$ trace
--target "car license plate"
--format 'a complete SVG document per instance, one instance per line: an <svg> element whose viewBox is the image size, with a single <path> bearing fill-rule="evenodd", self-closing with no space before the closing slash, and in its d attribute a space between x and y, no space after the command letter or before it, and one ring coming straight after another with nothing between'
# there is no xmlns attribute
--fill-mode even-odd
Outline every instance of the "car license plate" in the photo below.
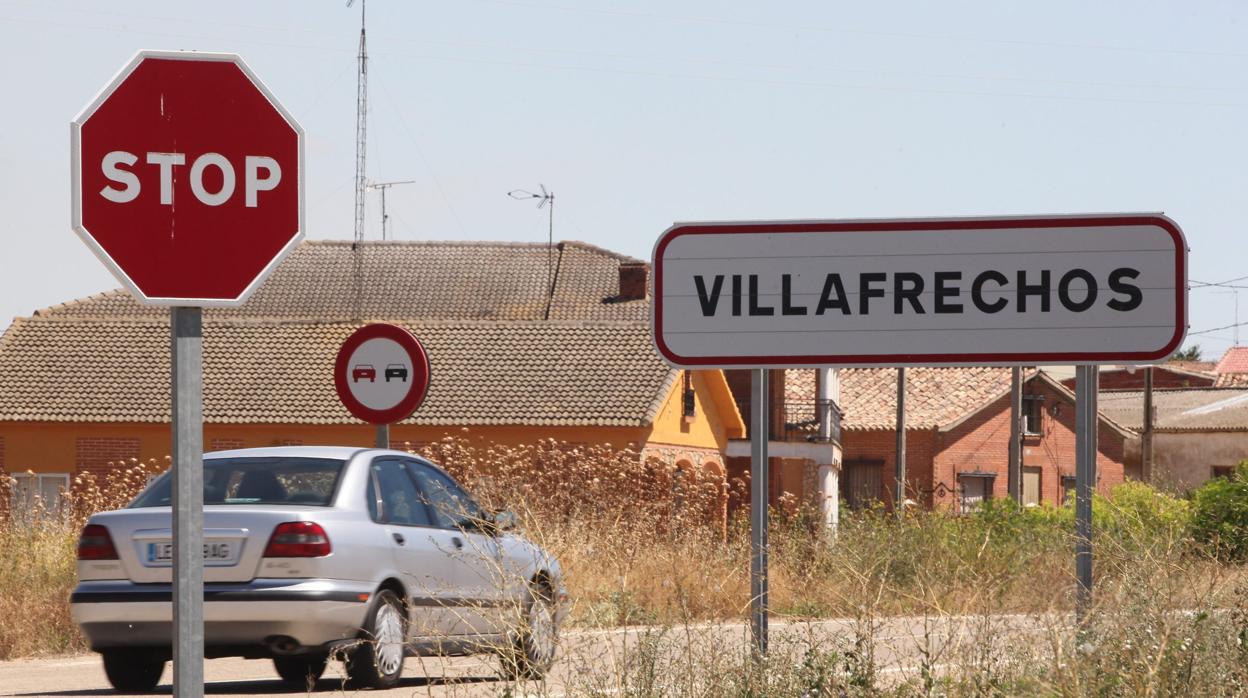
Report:
<svg viewBox="0 0 1248 698"><path fill-rule="evenodd" d="M210 541L204 543L203 547L205 564L230 564L234 561L235 545L233 541ZM173 545L171 541L157 541L147 543L146 561L149 566L158 566L172 564L173 554Z"/></svg>

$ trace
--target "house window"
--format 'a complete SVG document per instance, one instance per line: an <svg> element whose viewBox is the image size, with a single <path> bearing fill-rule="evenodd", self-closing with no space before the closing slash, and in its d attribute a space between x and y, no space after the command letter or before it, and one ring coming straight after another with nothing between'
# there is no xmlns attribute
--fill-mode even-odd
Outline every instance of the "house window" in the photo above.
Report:
<svg viewBox="0 0 1248 698"><path fill-rule="evenodd" d="M695 411L696 403L691 372L686 370L683 374L682 407L682 413L683 417L686 422L693 422L695 418Z"/></svg>
<svg viewBox="0 0 1248 698"><path fill-rule="evenodd" d="M1037 395L1025 395L1022 402L1023 420L1023 430L1026 435L1036 435L1041 434L1042 425L1041 423L1043 411L1043 396Z"/></svg>
<svg viewBox="0 0 1248 698"><path fill-rule="evenodd" d="M972 511L984 501L991 498L995 475L988 473L959 473L958 478L959 488L961 496L960 510L964 513Z"/></svg>
<svg viewBox="0 0 1248 698"><path fill-rule="evenodd" d="M1073 502L1076 495L1076 477L1071 475L1064 475L1061 477L1062 497L1062 503Z"/></svg>
<svg viewBox="0 0 1248 698"><path fill-rule="evenodd" d="M1231 479L1234 474L1235 467L1228 465L1216 465L1211 467L1212 478L1222 478Z"/></svg>
<svg viewBox="0 0 1248 698"><path fill-rule="evenodd" d="M44 515L59 516L62 511L64 493L68 491L70 482L69 475L62 473L19 473L12 476L16 480L12 495L12 511L18 516L33 516Z"/></svg>

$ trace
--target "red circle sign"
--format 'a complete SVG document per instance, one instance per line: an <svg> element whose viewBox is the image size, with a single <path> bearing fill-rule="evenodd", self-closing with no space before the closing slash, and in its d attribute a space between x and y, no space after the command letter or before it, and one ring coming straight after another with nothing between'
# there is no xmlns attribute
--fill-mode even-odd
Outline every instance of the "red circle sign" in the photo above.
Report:
<svg viewBox="0 0 1248 698"><path fill-rule="evenodd" d="M240 304L303 236L303 132L238 55L189 52L140 51L75 119L71 130L73 227L118 279L141 301L154 304L195 306Z"/></svg>
<svg viewBox="0 0 1248 698"><path fill-rule="evenodd" d="M391 324L371 324L360 328L344 342L337 355L334 372L335 387L342 402L355 417L374 424L396 423L410 416L423 402L429 385L430 371L427 354L418 339L406 329Z"/></svg>

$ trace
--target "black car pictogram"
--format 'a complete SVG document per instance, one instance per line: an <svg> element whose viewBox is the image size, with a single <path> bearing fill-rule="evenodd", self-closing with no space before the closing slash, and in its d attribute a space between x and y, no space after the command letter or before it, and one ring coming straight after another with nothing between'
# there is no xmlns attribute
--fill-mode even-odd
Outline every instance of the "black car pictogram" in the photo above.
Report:
<svg viewBox="0 0 1248 698"><path fill-rule="evenodd" d="M407 382L408 370L406 366L401 364L390 364L385 367L384 375L386 382L390 382L391 378L400 379L404 382Z"/></svg>

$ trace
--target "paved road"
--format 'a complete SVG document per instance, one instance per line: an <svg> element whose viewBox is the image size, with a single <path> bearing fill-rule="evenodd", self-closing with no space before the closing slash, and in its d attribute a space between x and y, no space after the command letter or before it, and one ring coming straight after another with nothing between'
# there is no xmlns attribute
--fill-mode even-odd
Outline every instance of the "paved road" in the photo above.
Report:
<svg viewBox="0 0 1248 698"><path fill-rule="evenodd" d="M408 658L401 686L387 691L358 692L344 687L340 663L332 663L314 691L317 696L353 694L381 697L448 696L497 696L509 691L511 695L556 697L583 694L592 688L598 695L615 693L629 682L638 658L646 656L675 681L682 680L692 656L695 664L709 657L737 656L749 639L747 626L734 623L679 626L665 629L643 628L565 632L560 658L547 681L512 684L499 678L497 661L491 657ZM1047 636L1062 619L1002 615L982 617L948 617L944 618L898 617L879 622L872 630L876 662L885 681L917 677L920 661L939 672L965 661L967 647L982 648L984 642L1025 640L1035 647L1037 638ZM0 696L117 696L108 685L99 659L94 654L68 657L0 662ZM205 662L205 695L272 696L308 695L307 690L291 688L278 679L269 660L216 659ZM862 624L844 619L802 623L774 623L771 630L775 652L814 647L826 649L850 647L866 630ZM170 693L171 670L168 666L157 693Z"/></svg>

